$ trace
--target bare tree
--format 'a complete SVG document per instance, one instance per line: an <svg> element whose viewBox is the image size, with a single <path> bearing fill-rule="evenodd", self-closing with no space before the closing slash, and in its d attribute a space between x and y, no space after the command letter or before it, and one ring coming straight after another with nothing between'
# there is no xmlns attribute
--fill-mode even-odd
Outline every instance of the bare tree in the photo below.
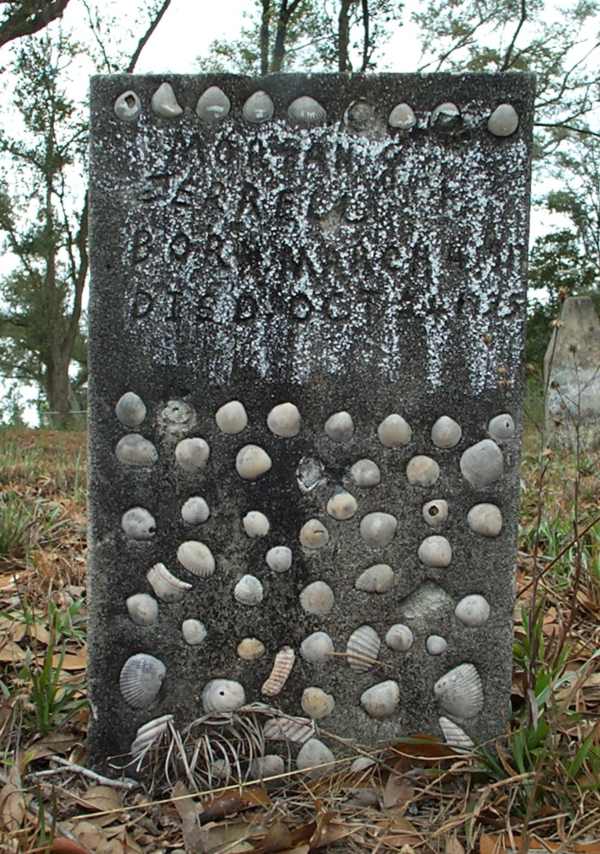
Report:
<svg viewBox="0 0 600 854"><path fill-rule="evenodd" d="M2 0L2 4L5 8L0 19L0 47L20 37L31 35L41 30L53 21L62 16L70 0Z"/></svg>

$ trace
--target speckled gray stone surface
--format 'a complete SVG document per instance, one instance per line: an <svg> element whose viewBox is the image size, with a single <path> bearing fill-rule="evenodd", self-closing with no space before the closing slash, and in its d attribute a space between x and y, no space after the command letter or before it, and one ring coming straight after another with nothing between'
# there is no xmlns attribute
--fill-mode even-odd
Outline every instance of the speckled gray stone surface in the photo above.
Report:
<svg viewBox="0 0 600 854"><path fill-rule="evenodd" d="M204 713L202 694L218 707L223 684L232 704L264 702L301 718L303 692L318 688L330 698L324 729L373 745L419 730L441 735L458 728L476 743L503 731L509 708L514 567L520 431L533 78L525 75L270 76L259 80L229 75L173 76L99 76L92 81L90 360L91 364L90 631L91 761L103 767L110 756L127 752L140 725L170 713L180 728ZM487 439L490 420L506 413L515 420L515 436L497 441L504 463L496 479L462 476L460 462L466 450ZM291 674L277 697L260 694L278 652L288 645L296 652ZM483 536L467 523L469 509L483 503L499 507L504 522L498 536ZM344 658L350 636L365 625L378 657L357 669ZM204 121L195 111L202 94L217 85L231 106L217 121ZM126 536L121 519L133 508L144 508L156 525L149 540ZM519 124L509 137L490 133L487 121L501 103L514 106ZM448 566L419 561L420 544L433 534L450 543ZM153 680L132 706L120 692L119 678L128 660L136 678ZM372 513L387 513L396 521L382 540L361 536L361 520ZM324 109L318 123L298 123L287 111L298 98L313 98ZM285 402L298 407L293 426L277 433L268 427L269 412ZM405 419L404 442L381 443L377 428L392 413ZM355 583L362 572L378 564L391 567L390 588ZM456 617L457 604L472 595L485 598L484 621ZM158 616L130 618L132 595L158 596ZM461 426L457 443L432 441L432 427L444 416ZM431 458L440 476L407 479L407 466L414 457ZM152 97L166 82L182 112L152 110ZM265 536L249 537L242 522L249 512L261 512L270 522ZM181 510L193 496L202 496L211 513L196 524ZM447 502L447 515L434 530L422 514L425 503ZM334 413L349 413L352 429L331 438L324 426ZM277 546L292 550L287 571L272 569L265 555ZM141 424L114 409L127 392L137 396ZM363 482L349 473L357 460L372 460L381 473ZM132 432L158 455L115 451ZM351 493L357 512L326 512L332 496ZM154 588L164 574L160 564L184 585L162 598ZM387 122L398 103L409 105L416 122ZM181 458L187 439L200 439L198 459ZM311 527L300 531L312 519L327 529L315 545ZM437 107L450 102L459 112L432 119ZM463 681L471 704L451 702ZM274 110L243 118L261 100ZM274 740L268 751L287 757L287 746ZM337 754L340 748L317 729L318 739ZM225 424L222 407L232 401L233 422ZM426 651L430 637L440 638L435 656Z"/></svg>

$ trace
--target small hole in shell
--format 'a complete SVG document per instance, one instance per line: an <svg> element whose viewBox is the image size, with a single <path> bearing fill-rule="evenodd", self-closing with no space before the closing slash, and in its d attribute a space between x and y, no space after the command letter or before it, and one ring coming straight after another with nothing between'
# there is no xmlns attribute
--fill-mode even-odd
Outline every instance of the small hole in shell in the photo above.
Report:
<svg viewBox="0 0 600 854"><path fill-rule="evenodd" d="M127 95L124 100L125 100L126 105L131 109L135 107L136 101L135 97L132 95Z"/></svg>
<svg viewBox="0 0 600 854"><path fill-rule="evenodd" d="M429 511L429 515L435 517L439 512L439 508L434 505L435 506L430 507L428 513Z"/></svg>

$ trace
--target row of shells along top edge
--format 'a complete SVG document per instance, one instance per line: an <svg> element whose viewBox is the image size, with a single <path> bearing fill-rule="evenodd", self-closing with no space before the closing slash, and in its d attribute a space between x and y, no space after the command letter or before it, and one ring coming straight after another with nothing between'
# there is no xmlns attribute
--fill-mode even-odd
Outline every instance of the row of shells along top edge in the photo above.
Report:
<svg viewBox="0 0 600 854"><path fill-rule="evenodd" d="M195 109L196 114L204 123L215 124L227 118L231 111L231 100L218 86L211 86L200 96ZM309 96L301 96L292 101L287 110L287 117L293 125L301 127L312 127L325 124L327 117L326 111L319 102ZM496 137L512 137L519 125L519 117L512 104L502 103L493 110L487 119L487 130ZM275 107L271 97L262 89L248 97L242 108L242 119L251 124L261 124L273 119ZM450 101L438 105L428 116L427 126L436 130L452 133L461 129L464 120L459 107ZM156 116L166 119L175 119L185 112L180 104L170 83L164 81L156 90L151 99L151 109ZM367 129L373 122L374 110L366 100L357 100L350 105L344 115L344 124L357 131ZM143 109L140 97L131 89L119 95L114 104L114 111L118 118L127 122L135 122ZM409 132L419 125L417 115L408 103L403 102L396 105L389 114L388 123L393 130Z"/></svg>

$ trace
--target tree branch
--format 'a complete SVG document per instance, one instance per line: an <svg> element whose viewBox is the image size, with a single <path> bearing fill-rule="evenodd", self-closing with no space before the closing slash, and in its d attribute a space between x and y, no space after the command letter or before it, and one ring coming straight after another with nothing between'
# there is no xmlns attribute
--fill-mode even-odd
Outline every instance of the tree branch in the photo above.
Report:
<svg viewBox="0 0 600 854"><path fill-rule="evenodd" d="M361 72L366 72L368 67L370 51L369 16L369 0L361 0L363 31L363 54L362 59Z"/></svg>
<svg viewBox="0 0 600 854"><path fill-rule="evenodd" d="M0 47L18 38L38 32L54 20L62 15L70 0L35 0L35 3L19 3L15 11L10 12L7 17L0 25Z"/></svg>
<svg viewBox="0 0 600 854"><path fill-rule="evenodd" d="M521 9L520 18L506 53L502 64L500 70L504 72L510 67L512 56L517 39L522 28L527 18L526 0L521 0Z"/></svg>
<svg viewBox="0 0 600 854"><path fill-rule="evenodd" d="M164 0L158 12L151 22L149 27L139 41L137 46L130 60L130 61L125 73L133 73L142 52L170 5L171 0Z"/></svg>

